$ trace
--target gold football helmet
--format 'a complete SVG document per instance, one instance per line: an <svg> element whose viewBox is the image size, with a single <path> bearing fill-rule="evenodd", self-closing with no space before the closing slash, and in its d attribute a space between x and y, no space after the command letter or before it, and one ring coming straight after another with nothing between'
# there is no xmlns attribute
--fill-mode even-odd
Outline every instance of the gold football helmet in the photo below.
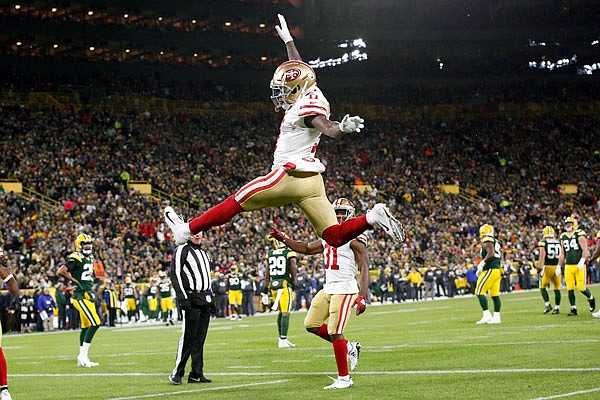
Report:
<svg viewBox="0 0 600 400"><path fill-rule="evenodd" d="M272 91L271 99L275 106L276 112L281 108L287 110L311 87L316 83L316 75L313 69L307 64L299 60L293 60L282 63L276 70L270 83L270 87Z"/></svg>
<svg viewBox="0 0 600 400"><path fill-rule="evenodd" d="M542 234L543 232L543 238L551 237L555 237L556 235L555 230L553 227L549 226L545 226L543 229Z"/></svg>
<svg viewBox="0 0 600 400"><path fill-rule="evenodd" d="M76 251L81 252L83 255L88 256L92 254L93 247L92 242L92 238L90 235L84 234L79 234L76 239L75 243L75 247Z"/></svg>
<svg viewBox="0 0 600 400"><path fill-rule="evenodd" d="M333 207L339 222L345 221L353 217L355 213L355 208L353 203L349 200L345 198L339 198L333 202Z"/></svg>
<svg viewBox="0 0 600 400"><path fill-rule="evenodd" d="M489 224L485 224L481 226L479 230L479 234L480 238L483 238L487 236L494 236L494 227Z"/></svg>
<svg viewBox="0 0 600 400"><path fill-rule="evenodd" d="M564 226L566 231L575 231L578 227L578 222L575 218L571 217L567 217L564 221ZM571 227L566 226L569 224L573 224L572 225Z"/></svg>
<svg viewBox="0 0 600 400"><path fill-rule="evenodd" d="M267 236L267 239L272 243L275 248L279 248L286 247L286 245L282 242L273 237Z"/></svg>

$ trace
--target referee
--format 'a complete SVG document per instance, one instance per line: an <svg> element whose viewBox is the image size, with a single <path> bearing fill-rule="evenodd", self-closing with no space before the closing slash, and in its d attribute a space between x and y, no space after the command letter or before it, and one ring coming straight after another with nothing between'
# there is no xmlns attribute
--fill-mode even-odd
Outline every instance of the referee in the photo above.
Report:
<svg viewBox="0 0 600 400"><path fill-rule="evenodd" d="M181 385L187 361L191 354L192 362L192 369L188 376L188 383L208 383L212 381L203 376L203 349L209 325L210 315L216 311L211 290L211 259L207 252L200 247L204 233L200 232L190 238L186 244L178 246L172 259L170 278L176 293L178 307L181 312L183 321L182 328L182 334L179 342L175 367L169 377L169 381L174 385Z"/></svg>

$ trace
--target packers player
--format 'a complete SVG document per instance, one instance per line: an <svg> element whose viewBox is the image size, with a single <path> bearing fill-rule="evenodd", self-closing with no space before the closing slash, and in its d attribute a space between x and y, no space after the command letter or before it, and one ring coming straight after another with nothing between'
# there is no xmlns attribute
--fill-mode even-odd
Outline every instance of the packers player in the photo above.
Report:
<svg viewBox="0 0 600 400"><path fill-rule="evenodd" d="M231 315L231 320L241 319L241 308L243 296L241 289L241 281L239 273L237 266L233 265L230 269L230 271L227 277L227 287L229 303Z"/></svg>
<svg viewBox="0 0 600 400"><path fill-rule="evenodd" d="M285 348L296 347L287 338L292 299L293 282L295 281L297 271L296 266L297 258L297 254L293 251L287 248L284 243L274 238L268 238L276 248L268 251L266 257L268 261L268 267L266 271L264 287L265 291L270 293L274 300L272 309L278 311L278 317L277 322L279 337L278 348Z"/></svg>
<svg viewBox="0 0 600 400"><path fill-rule="evenodd" d="M101 321L96 308L96 294L92 288L94 279L93 258L93 249L92 238L90 235L81 233L77 237L75 243L75 252L71 253L68 258L67 264L60 267L57 272L58 275L74 283L74 290L71 301L79 313L81 321L80 344L80 351L77 360L78 367L94 367L99 365L99 363L90 361L88 355L92 340L97 331L101 325Z"/></svg>
<svg viewBox="0 0 600 400"><path fill-rule="evenodd" d="M569 301L571 308L568 316L574 316L578 315L574 290L576 285L581 293L587 298L589 305L589 309L592 313L595 308L595 299L588 288L586 288L586 260L589 254L586 234L583 230L578 228L578 223L576 219L572 217L567 217L564 222L564 227L565 231L560 235L560 240L562 249L559 261L559 265L564 266L565 281L567 288Z"/></svg>
<svg viewBox="0 0 600 400"><path fill-rule="evenodd" d="M501 324L500 312L501 308L501 301L499 295L501 276L501 244L494 236L494 227L488 224L483 224L479 230L479 234L482 244L481 255L482 259L477 266L477 272L478 278L475 291L484 315L476 324ZM493 302L494 310L493 317L488 309L488 302L486 296L488 292Z"/></svg>
<svg viewBox="0 0 600 400"><path fill-rule="evenodd" d="M545 303L544 315L552 311L552 314L559 314L560 310L561 294L560 290L561 280L561 268L558 264L562 249L561 242L556 237L555 229L550 226L545 226L542 232L543 238L538 244L539 253L538 268L540 271L541 280L540 285L540 291ZM553 311L548 295L547 288L551 283L555 296L555 305Z"/></svg>
<svg viewBox="0 0 600 400"><path fill-rule="evenodd" d="M120 300L125 302L127 313L128 322L132 323L136 321L137 305L139 298L138 292L133 282L131 276L125 276L125 283L121 289Z"/></svg>
<svg viewBox="0 0 600 400"><path fill-rule="evenodd" d="M173 321L172 314L173 313L172 288L171 282L167 274L163 271L159 271L159 278L160 280L158 288L158 294L160 297L161 312L162 320L165 325L173 325Z"/></svg>
<svg viewBox="0 0 600 400"><path fill-rule="evenodd" d="M0 267L0 279L7 285L10 295L14 297L10 301L15 301L18 305L19 299L19 288L16 279L11 272L1 260L4 258L4 252L2 247L0 247L0 261L2 264ZM2 348L2 327L0 323L0 399L5 400L11 400L12 398L8 390L7 364Z"/></svg>
<svg viewBox="0 0 600 400"><path fill-rule="evenodd" d="M146 290L146 297L148 305L148 319L151 320L159 321L158 312L158 305L159 291L158 284L160 281L160 273L164 271L160 271L158 277L152 276L149 280L148 288Z"/></svg>
<svg viewBox="0 0 600 400"><path fill-rule="evenodd" d="M356 306L356 315L362 314L366 309L366 296L369 286L369 265L366 234L362 234L351 241L339 247L332 247L324 239L309 243L304 243L292 240L273 227L271 237L283 242L287 246L299 253L312 255L322 253L324 257L324 265L326 276L326 282L322 290L316 294L307 313L304 323L306 330L332 343L339 377L330 385L323 389L345 389L354 385L348 371L348 361L352 372L356 368L361 347L360 343L347 341L344 336L344 328L348 321L351 308ZM339 224L353 217L355 208L351 201L345 198L339 198L332 204ZM356 280L356 275L360 271L360 284Z"/></svg>

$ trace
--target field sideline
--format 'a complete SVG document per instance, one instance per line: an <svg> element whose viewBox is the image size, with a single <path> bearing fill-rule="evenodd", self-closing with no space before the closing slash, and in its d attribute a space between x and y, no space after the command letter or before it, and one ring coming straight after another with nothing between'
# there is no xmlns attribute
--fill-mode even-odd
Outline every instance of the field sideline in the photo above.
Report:
<svg viewBox="0 0 600 400"><path fill-rule="evenodd" d="M591 317L584 297L577 292L578 317L567 317L568 301L564 288L561 315L542 315L543 302L537 290L502 295L502 325L474 325L481 315L477 300L472 297L370 307L359 317L353 315L346 332L346 338L360 341L363 346L358 368L352 375L355 386L347 390L327 391L322 389L336 373L331 346L302 328L304 313L292 313L289 339L298 345L295 349L277 349L276 314L246 318L240 321L212 320L205 348L205 375L214 381L210 384L169 385L167 377L173 365L181 326L143 325L99 330L90 352L90 359L100 362L100 366L92 369L76 368L79 331L3 336L3 348L8 361L10 391L15 400L40 399L151 399L155 398L184 399L264 399L282 397L309 399L527 399L600 399L600 320ZM591 290L600 300L600 285L591 285Z"/></svg>

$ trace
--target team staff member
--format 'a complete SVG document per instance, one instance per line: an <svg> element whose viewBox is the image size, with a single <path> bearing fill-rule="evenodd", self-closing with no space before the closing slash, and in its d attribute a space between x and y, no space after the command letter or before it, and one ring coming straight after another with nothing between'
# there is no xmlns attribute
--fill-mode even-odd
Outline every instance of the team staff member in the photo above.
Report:
<svg viewBox="0 0 600 400"><path fill-rule="evenodd" d="M561 268L558 264L562 249L561 242L556 239L555 229L550 226L545 226L542 231L543 239L538 243L539 253L538 267L541 275L540 291L545 303L544 315L551 311L555 315L560 313L561 291L560 293L561 277ZM555 304L553 311L547 290L547 288L551 283L555 296Z"/></svg>
<svg viewBox="0 0 600 400"><path fill-rule="evenodd" d="M5 357L2 350L2 328L0 323L0 398L3 400L11 400L12 398L8 390L7 365ZM4 257L4 251L0 246L0 261L2 265L0 267L0 277L7 286L10 294L15 295L18 303L19 290L18 285L11 271L7 268L2 260Z"/></svg>
<svg viewBox="0 0 600 400"><path fill-rule="evenodd" d="M215 313L214 299L211 290L211 259L209 255L201 246L203 233L199 232L188 240L186 244L178 246L172 260L172 265L170 274L171 282L176 293L177 303L182 315L182 332L177 352L176 364L172 372L169 376L169 381L175 385L180 385L185 372L185 368L188 358L192 357L192 369L188 376L188 383L210 383L211 381L203 376L203 348L209 325L210 315Z"/></svg>
<svg viewBox="0 0 600 400"><path fill-rule="evenodd" d="M586 260L589 255L586 234L583 230L578 228L578 223L576 219L572 217L567 217L564 223L565 232L560 235L560 239L562 246L562 250L558 265L564 265L564 269L565 283L567 287L569 301L571 308L568 316L574 316L578 315L574 290L576 285L578 289L587 299L589 304L589 309L592 313L595 308L595 299L586 285Z"/></svg>

